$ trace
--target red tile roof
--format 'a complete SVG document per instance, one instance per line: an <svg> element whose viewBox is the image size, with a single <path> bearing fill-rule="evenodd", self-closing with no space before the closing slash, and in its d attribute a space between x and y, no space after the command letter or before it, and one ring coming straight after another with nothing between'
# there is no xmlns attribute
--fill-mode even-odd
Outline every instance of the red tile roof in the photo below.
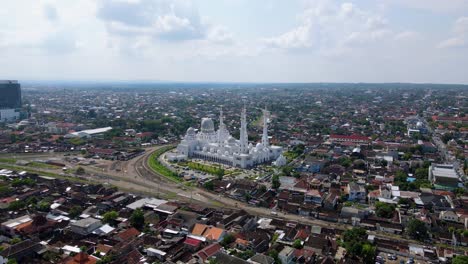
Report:
<svg viewBox="0 0 468 264"><path fill-rule="evenodd" d="M126 230L116 235L117 239L118 239L121 241L128 241L134 238L135 238L140 235L140 232L136 229L132 227L132 228Z"/></svg>
<svg viewBox="0 0 468 264"><path fill-rule="evenodd" d="M198 247L201 243L202 241L192 238L186 238L186 241L185 239L184 244L195 247Z"/></svg>
<svg viewBox="0 0 468 264"><path fill-rule="evenodd" d="M69 260L64 263L66 264L94 264L98 261L96 259L83 252L80 252L80 253L76 255L72 258Z"/></svg>
<svg viewBox="0 0 468 264"><path fill-rule="evenodd" d="M358 135L343 135L331 134L330 137L330 139L334 139L351 140L355 140L368 141L370 140L369 137Z"/></svg>
<svg viewBox="0 0 468 264"><path fill-rule="evenodd" d="M216 254L222 247L217 243L216 243L208 246L197 252L196 255L200 257L203 261L203 262L207 260L210 257Z"/></svg>

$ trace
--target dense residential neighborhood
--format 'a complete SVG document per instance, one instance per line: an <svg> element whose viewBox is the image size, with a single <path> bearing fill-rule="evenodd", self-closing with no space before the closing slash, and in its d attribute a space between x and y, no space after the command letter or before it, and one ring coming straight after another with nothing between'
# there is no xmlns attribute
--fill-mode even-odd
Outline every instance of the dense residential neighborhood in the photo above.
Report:
<svg viewBox="0 0 468 264"><path fill-rule="evenodd" d="M395 84L391 86L340 84L333 87L324 84L266 85L260 87L245 84L234 87L213 84L200 87L161 85L158 89L110 87L83 89L27 86L23 90L23 120L0 124L0 263L339 263L458 263L468 258L468 196L466 181L468 151L467 91L465 87L451 86ZM226 140L234 144L242 132L240 108L248 109L247 119L249 150L258 150L266 140L282 148L281 162L269 160L246 169L198 157L180 161L168 159L189 131L203 131L198 122L203 118L218 120L221 107L225 116L224 124L232 136ZM263 119L265 108L271 113L268 119Z"/></svg>

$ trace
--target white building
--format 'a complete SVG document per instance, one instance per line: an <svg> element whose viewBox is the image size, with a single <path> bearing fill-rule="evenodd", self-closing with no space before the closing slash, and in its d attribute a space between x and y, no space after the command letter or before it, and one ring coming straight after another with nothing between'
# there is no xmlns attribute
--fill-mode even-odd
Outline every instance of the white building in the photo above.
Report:
<svg viewBox="0 0 468 264"><path fill-rule="evenodd" d="M92 138L90 137L101 135L113 129L111 128L113 127L105 127L103 128L98 128L94 129L84 130L77 132L70 133L65 135L64 137L67 138Z"/></svg>
<svg viewBox="0 0 468 264"><path fill-rule="evenodd" d="M456 167L452 164L437 164L433 163L429 168L428 175L428 180L432 182L435 185L436 189L443 189L447 188L452 189L457 187L459 180L460 176L457 171Z"/></svg>
<svg viewBox="0 0 468 264"><path fill-rule="evenodd" d="M270 146L268 136L268 112L264 110L262 141L254 146L248 143L247 125L246 116L246 109L243 108L241 115L240 140L235 139L231 136L224 123L222 109L220 115L219 127L216 132L213 121L209 118L203 118L201 124L201 131L197 133L193 127L189 128L184 138L177 148L177 154L168 154L167 157L170 161L180 160L184 160L188 158L198 158L227 165L242 168L249 168L258 164L279 160L278 163L283 163L282 150L281 146Z"/></svg>

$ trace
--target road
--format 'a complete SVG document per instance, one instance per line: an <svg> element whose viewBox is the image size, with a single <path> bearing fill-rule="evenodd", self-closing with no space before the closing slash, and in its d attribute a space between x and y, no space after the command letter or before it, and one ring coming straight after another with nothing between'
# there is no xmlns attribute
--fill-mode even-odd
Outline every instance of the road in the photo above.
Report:
<svg viewBox="0 0 468 264"><path fill-rule="evenodd" d="M85 167L88 176L79 177L95 182L111 184L125 191L132 193L141 193L146 195L159 197L167 199L172 199L196 203L211 207L217 207L229 209L240 209L244 210L250 214L262 217L277 218L289 221L303 224L312 225L341 230L349 229L353 227L347 224L335 223L298 215L279 212L275 215L272 214L272 210L268 208L250 206L239 201L213 193L201 188L187 186L182 183L176 183L153 171L148 166L148 160L152 153L163 146L148 148L143 155L135 158L126 164L127 172L108 171L104 172L92 167ZM395 239L395 237L384 233L371 231L368 233L378 236L376 237ZM57 173L61 172L60 170L40 169L36 169L38 170ZM414 243L415 241L408 240L400 237L398 239Z"/></svg>

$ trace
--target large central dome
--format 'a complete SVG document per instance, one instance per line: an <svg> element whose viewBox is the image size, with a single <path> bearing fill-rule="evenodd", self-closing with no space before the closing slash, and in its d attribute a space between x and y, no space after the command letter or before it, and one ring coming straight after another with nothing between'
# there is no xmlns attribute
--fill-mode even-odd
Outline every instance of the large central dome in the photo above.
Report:
<svg viewBox="0 0 468 264"><path fill-rule="evenodd" d="M214 124L211 118L202 118L201 127L201 132L204 133L213 133L214 131Z"/></svg>

